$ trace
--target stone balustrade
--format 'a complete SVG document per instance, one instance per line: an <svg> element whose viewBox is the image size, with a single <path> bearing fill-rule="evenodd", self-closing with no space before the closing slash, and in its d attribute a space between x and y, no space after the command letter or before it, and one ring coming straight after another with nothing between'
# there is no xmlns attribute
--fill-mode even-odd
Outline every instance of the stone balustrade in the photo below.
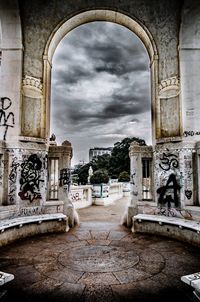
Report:
<svg viewBox="0 0 200 302"><path fill-rule="evenodd" d="M80 186L71 186L70 198L73 204L75 209L84 208L92 205L92 186L90 185L82 185Z"/></svg>
<svg viewBox="0 0 200 302"><path fill-rule="evenodd" d="M123 183L118 182L114 183L113 183L106 185L105 184L105 188L100 185L96 185L92 186L92 185L71 186L71 188L70 197L75 208L75 209L87 207L93 205L91 204L100 205L105 205L110 204L117 200L121 199L124 195L124 191L127 195L127 189L125 192ZM102 194L99 193L102 191Z"/></svg>

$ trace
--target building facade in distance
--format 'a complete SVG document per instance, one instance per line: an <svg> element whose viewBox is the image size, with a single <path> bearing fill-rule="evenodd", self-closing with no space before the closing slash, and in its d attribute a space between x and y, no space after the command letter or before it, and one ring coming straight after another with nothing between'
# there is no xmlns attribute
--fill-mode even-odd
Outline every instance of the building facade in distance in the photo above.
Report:
<svg viewBox="0 0 200 302"><path fill-rule="evenodd" d="M104 154L109 154L110 156L113 148L111 147L106 147L108 148L102 147L93 147L95 148L90 148L89 151L89 161L90 161L94 158L98 156L100 156Z"/></svg>

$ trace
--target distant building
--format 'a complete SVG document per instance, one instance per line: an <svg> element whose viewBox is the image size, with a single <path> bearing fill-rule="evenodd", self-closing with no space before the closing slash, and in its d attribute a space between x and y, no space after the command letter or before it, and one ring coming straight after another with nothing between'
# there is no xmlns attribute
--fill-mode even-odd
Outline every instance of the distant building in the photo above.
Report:
<svg viewBox="0 0 200 302"><path fill-rule="evenodd" d="M97 147L89 149L89 161L90 161L94 158L98 156L100 156L104 154L109 154L110 156L113 148L111 147L103 148L105 147Z"/></svg>

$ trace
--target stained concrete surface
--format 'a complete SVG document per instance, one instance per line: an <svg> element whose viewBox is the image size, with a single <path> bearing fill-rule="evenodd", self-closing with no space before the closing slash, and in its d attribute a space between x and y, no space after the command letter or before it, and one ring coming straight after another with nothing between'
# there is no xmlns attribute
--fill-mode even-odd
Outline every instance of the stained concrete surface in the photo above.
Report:
<svg viewBox="0 0 200 302"><path fill-rule="evenodd" d="M94 208L80 210L81 225L64 234L43 235L25 239L4 247L0 249L0 270L15 274L15 279L0 290L4 294L1 298L1 302L17 300L22 301L89 301L102 301L106 302L121 301L161 301L178 300L183 302L192 301L192 290L180 281L180 276L200 271L200 249L177 241L162 237L137 234L132 234L130 230L120 225L117 221L127 203L122 200L120 205L96 208L96 221ZM109 215L116 211L116 215ZM89 220L89 211L90 217L94 220Z"/></svg>

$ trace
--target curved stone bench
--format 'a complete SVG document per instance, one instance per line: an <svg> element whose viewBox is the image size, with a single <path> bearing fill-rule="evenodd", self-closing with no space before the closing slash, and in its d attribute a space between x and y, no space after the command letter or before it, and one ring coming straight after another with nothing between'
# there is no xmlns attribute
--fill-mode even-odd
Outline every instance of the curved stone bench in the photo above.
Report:
<svg viewBox="0 0 200 302"><path fill-rule="evenodd" d="M13 280L14 279L14 275L9 273L7 273L0 271L0 286L1 286Z"/></svg>
<svg viewBox="0 0 200 302"><path fill-rule="evenodd" d="M193 293L195 298L198 300L196 301L200 301L200 272L196 272L198 273L194 273L189 275L182 276L181 279L183 282L190 286L194 289Z"/></svg>
<svg viewBox="0 0 200 302"><path fill-rule="evenodd" d="M157 235L161 235L173 238L190 243L196 245L200 245L200 223L192 220L187 220L179 218L156 215L139 214L133 217L133 224L132 231L135 232L148 233Z"/></svg>
<svg viewBox="0 0 200 302"><path fill-rule="evenodd" d="M34 235L46 233L61 232L65 232L69 230L68 224L68 220L67 216L61 213L57 213L53 214L48 214L29 216L20 217L2 220L0 222L0 246L5 245L19 239Z"/></svg>

